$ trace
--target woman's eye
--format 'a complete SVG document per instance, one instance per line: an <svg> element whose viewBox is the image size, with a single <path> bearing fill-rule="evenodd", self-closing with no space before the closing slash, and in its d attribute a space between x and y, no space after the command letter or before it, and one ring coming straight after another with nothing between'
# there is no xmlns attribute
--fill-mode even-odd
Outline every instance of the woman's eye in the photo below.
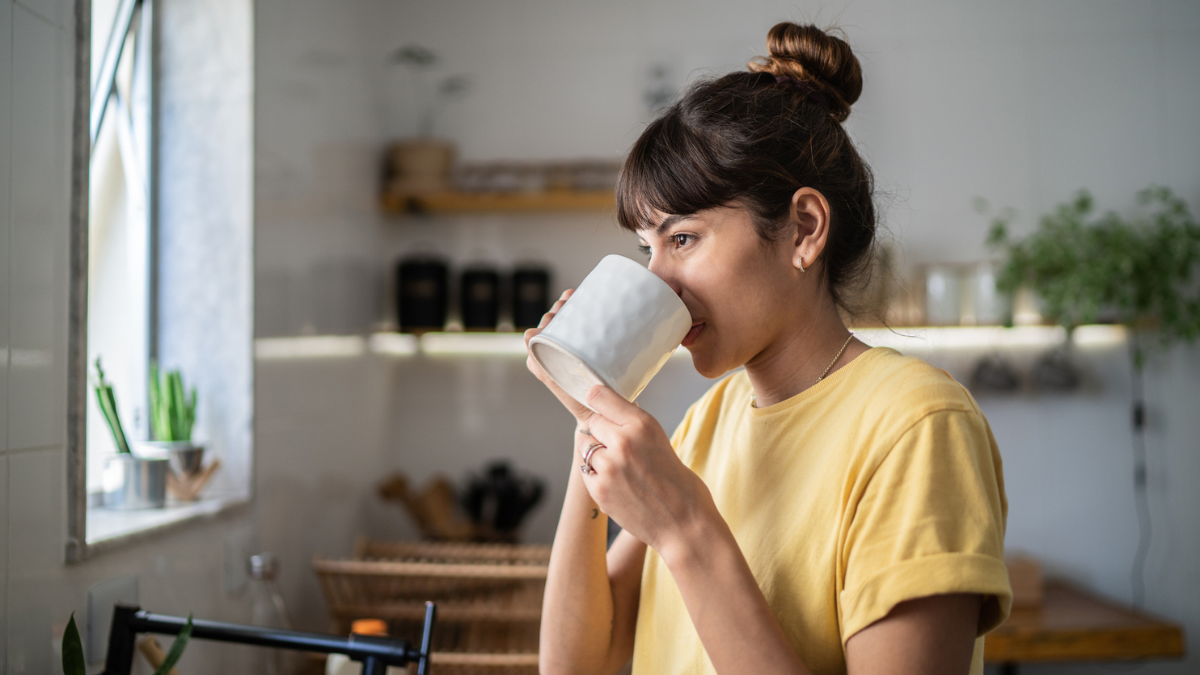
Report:
<svg viewBox="0 0 1200 675"><path fill-rule="evenodd" d="M649 245L643 244L639 244L638 249L642 254L647 256L651 255L651 249Z"/></svg>
<svg viewBox="0 0 1200 675"><path fill-rule="evenodd" d="M676 234L672 236L673 241L677 248L685 245L692 239L692 235L686 234Z"/></svg>

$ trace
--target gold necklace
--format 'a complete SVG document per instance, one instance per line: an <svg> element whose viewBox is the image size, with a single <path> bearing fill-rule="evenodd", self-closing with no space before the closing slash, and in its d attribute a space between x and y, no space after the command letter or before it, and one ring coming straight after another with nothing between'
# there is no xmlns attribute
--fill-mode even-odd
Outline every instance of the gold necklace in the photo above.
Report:
<svg viewBox="0 0 1200 675"><path fill-rule="evenodd" d="M840 358L855 335L851 332L835 357L813 384L821 382ZM750 394L752 407L756 407L756 395L753 393Z"/></svg>

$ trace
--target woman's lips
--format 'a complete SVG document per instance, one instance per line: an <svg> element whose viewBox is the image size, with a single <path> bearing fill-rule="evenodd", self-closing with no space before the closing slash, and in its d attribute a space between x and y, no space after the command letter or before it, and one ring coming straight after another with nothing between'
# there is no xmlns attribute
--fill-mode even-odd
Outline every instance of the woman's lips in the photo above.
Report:
<svg viewBox="0 0 1200 675"><path fill-rule="evenodd" d="M681 345L686 348L693 344L705 327L705 322L699 322L694 324L682 341Z"/></svg>

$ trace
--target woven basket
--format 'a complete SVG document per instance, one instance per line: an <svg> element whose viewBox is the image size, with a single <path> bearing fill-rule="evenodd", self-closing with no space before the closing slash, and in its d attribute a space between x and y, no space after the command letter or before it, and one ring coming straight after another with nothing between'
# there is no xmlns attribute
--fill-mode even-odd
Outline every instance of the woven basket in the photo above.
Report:
<svg viewBox="0 0 1200 675"><path fill-rule="evenodd" d="M387 620L392 636L420 636L426 600L438 602L438 617L433 638L433 664L438 675L470 674L537 673L536 659L542 602L551 547L479 544L402 542L357 542L353 560L315 560L314 564L334 620L334 632L346 634L352 620L371 617Z"/></svg>

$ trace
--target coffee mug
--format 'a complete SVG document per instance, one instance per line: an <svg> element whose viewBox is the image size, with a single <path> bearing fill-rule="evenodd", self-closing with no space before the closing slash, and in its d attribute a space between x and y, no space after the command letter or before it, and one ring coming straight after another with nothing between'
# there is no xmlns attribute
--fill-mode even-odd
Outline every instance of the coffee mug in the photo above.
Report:
<svg viewBox="0 0 1200 675"><path fill-rule="evenodd" d="M640 264L622 256L608 255L587 276L542 332L530 339L529 352L543 370L568 394L586 406L586 395L593 385L607 385L628 400L633 401L665 363L691 329L691 316L681 299L663 280Z"/></svg>

